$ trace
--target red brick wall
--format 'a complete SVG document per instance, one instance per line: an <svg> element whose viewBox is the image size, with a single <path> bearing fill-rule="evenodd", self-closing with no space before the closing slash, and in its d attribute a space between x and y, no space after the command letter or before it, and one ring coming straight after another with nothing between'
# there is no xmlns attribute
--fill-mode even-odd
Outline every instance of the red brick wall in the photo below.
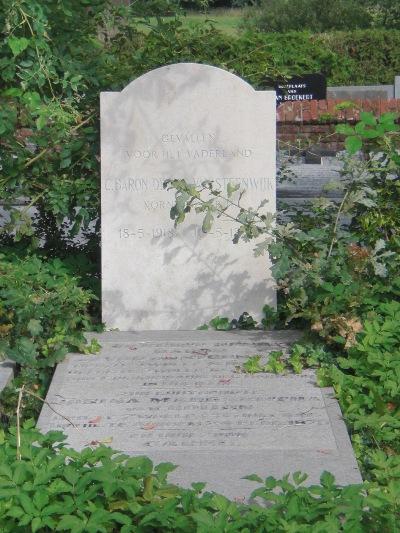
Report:
<svg viewBox="0 0 400 533"><path fill-rule="evenodd" d="M336 124L342 122L358 122L360 111L369 111L378 116L386 112L396 112L400 114L400 99L382 100L353 100L354 107L340 110L336 110L336 105L343 103L343 100L300 101L286 102L277 107L277 137L282 147L296 143L304 144L315 143L321 144L330 149L339 150L343 149L343 136L334 133Z"/></svg>

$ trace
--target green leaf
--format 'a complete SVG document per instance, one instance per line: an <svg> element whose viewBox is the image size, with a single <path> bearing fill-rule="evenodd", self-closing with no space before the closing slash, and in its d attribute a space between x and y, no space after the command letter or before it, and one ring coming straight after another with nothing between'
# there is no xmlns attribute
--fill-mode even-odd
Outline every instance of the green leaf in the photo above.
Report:
<svg viewBox="0 0 400 533"><path fill-rule="evenodd" d="M191 486L194 491L200 493L206 487L206 483L204 482L194 482L196 483L192 483Z"/></svg>
<svg viewBox="0 0 400 533"><path fill-rule="evenodd" d="M44 115L40 115L35 121L37 129L40 131L41 130L46 126L47 122L47 117ZM60 166L62 167L60 168L66 168L64 167ZM66 165L69 166L69 165L70 164Z"/></svg>
<svg viewBox="0 0 400 533"><path fill-rule="evenodd" d="M162 479L165 479L169 473L175 470L179 467L178 466L172 463L168 462L158 464L155 468L156 472L160 475Z"/></svg>
<svg viewBox="0 0 400 533"><path fill-rule="evenodd" d="M254 256L256 257L260 257L260 256L265 254L268 250L269 244L270 246L270 242L271 241L267 240L262 242L256 244L256 245L253 251L254 251Z"/></svg>
<svg viewBox="0 0 400 533"><path fill-rule="evenodd" d="M215 531L215 524L211 513L205 509L200 509L196 512L192 514L193 519L194 519L198 526L202 526L206 528L210 531Z"/></svg>
<svg viewBox="0 0 400 533"><path fill-rule="evenodd" d="M85 527L85 522L84 522L75 516L71 515L64 515L58 525L55 531L67 531L82 532Z"/></svg>
<svg viewBox="0 0 400 533"><path fill-rule="evenodd" d="M126 464L129 468L133 469L136 476L139 477L145 477L151 474L153 470L153 463L148 457L144 456L139 456L133 457L127 460Z"/></svg>
<svg viewBox="0 0 400 533"><path fill-rule="evenodd" d="M110 518L111 518L118 523L124 525L128 525L126 526L132 525L132 521L131 520L128 516L123 514L119 512L114 512L110 514Z"/></svg>
<svg viewBox="0 0 400 533"><path fill-rule="evenodd" d="M384 132L396 132L400 130L400 126L397 124L391 123L385 124L387 123L380 125L378 125L378 128L383 126Z"/></svg>
<svg viewBox="0 0 400 533"><path fill-rule="evenodd" d="M43 330L42 326L39 320L35 319L30 319L27 325L27 328L31 335L35 337L41 334Z"/></svg>
<svg viewBox="0 0 400 533"><path fill-rule="evenodd" d="M22 37L21 38L15 37L9 37L7 41L8 44L14 56L15 57L19 55L21 53L28 47L30 42L28 38Z"/></svg>
<svg viewBox="0 0 400 533"><path fill-rule="evenodd" d="M360 138L357 136L351 136L346 138L345 143L345 147L347 151L351 154L355 154L358 150L360 150L362 146L362 142Z"/></svg>
<svg viewBox="0 0 400 533"><path fill-rule="evenodd" d="M34 91L28 91L23 95L22 99L25 104L33 111L37 111L38 107L40 107L42 102L39 93L38 93Z"/></svg>
<svg viewBox="0 0 400 533"><path fill-rule="evenodd" d="M336 133L346 135L354 135L354 128L353 128L347 124L338 124L336 127Z"/></svg>
<svg viewBox="0 0 400 533"><path fill-rule="evenodd" d="M324 471L320 477L320 479L321 485L327 488L329 488L333 487L335 482L335 478L330 472Z"/></svg>
<svg viewBox="0 0 400 533"><path fill-rule="evenodd" d="M377 121L374 115L370 112L361 112L360 114L360 118L363 123L367 125L372 126L376 125Z"/></svg>
<svg viewBox="0 0 400 533"><path fill-rule="evenodd" d="M260 355L256 355L248 358L246 362L243 365L243 370L248 373L252 374L257 373L263 372L263 368L260 362L261 361L261 357Z"/></svg>
<svg viewBox="0 0 400 533"><path fill-rule="evenodd" d="M42 489L37 489L33 497L33 501L35 505L39 510L43 509L49 502L49 497L46 491Z"/></svg>
<svg viewBox="0 0 400 533"><path fill-rule="evenodd" d="M42 509L41 514L42 516L59 515L60 515L67 510L64 504L60 503L54 503Z"/></svg>
<svg viewBox="0 0 400 533"><path fill-rule="evenodd" d="M50 494L57 494L70 492L74 491L72 486L61 479L56 479L49 485L48 490Z"/></svg>
<svg viewBox="0 0 400 533"><path fill-rule="evenodd" d="M297 471L293 473L293 479L296 485L299 485L303 483L308 477L308 475L299 471Z"/></svg>
<svg viewBox="0 0 400 533"><path fill-rule="evenodd" d="M21 507L17 506L12 506L7 513L6 517L17 518L21 518L25 513L23 509Z"/></svg>
<svg viewBox="0 0 400 533"><path fill-rule="evenodd" d="M7 349L7 354L9 358L15 361L20 364L30 365L34 366L38 353L36 345L32 340L26 337L20 337L15 343L15 347Z"/></svg>
<svg viewBox="0 0 400 533"><path fill-rule="evenodd" d="M240 187L240 184L236 184L236 185L229 183L228 182L227 189L227 193L229 199L235 191L236 192Z"/></svg>
<svg viewBox="0 0 400 533"><path fill-rule="evenodd" d="M181 490L180 487L173 485L166 485L162 487L164 488L158 488L157 491L157 496L163 498L173 498L179 496Z"/></svg>
<svg viewBox="0 0 400 533"><path fill-rule="evenodd" d="M62 169L67 168L71 165L71 157L67 157L63 159L62 159L60 164L60 168Z"/></svg>
<svg viewBox="0 0 400 533"><path fill-rule="evenodd" d="M226 331L231 329L231 323L228 317L220 317L218 316L213 318L210 322L210 326L217 330L219 330Z"/></svg>
<svg viewBox="0 0 400 533"><path fill-rule="evenodd" d="M367 139L372 139L377 138L382 135L381 134L378 130L374 129L366 129L362 131L362 136Z"/></svg>
<svg viewBox="0 0 400 533"><path fill-rule="evenodd" d="M190 197L188 193L184 191L177 195L176 198L176 208L179 213L181 213L185 211L187 203Z"/></svg>
<svg viewBox="0 0 400 533"><path fill-rule="evenodd" d="M386 124L388 125L393 124L396 119L398 118L398 113L388 112L387 113L383 113L379 118L379 122L382 124Z"/></svg>
<svg viewBox="0 0 400 533"><path fill-rule="evenodd" d="M264 483L264 480L259 476L255 474L251 474L244 477L241 479L244 479L261 483Z"/></svg>
<svg viewBox="0 0 400 533"><path fill-rule="evenodd" d="M21 96L23 92L21 88L10 88L1 93L6 97L19 97Z"/></svg>
<svg viewBox="0 0 400 533"><path fill-rule="evenodd" d="M214 507L218 510L222 511L226 510L229 506L231 502L225 497L223 495L215 494L212 499L212 503Z"/></svg>
<svg viewBox="0 0 400 533"><path fill-rule="evenodd" d="M154 478L153 476L149 476L144 479L144 483L143 498L149 501L153 498L154 490Z"/></svg>
<svg viewBox="0 0 400 533"><path fill-rule="evenodd" d="M64 470L63 474L67 482L71 484L71 485L75 485L79 479L80 475L80 473L73 467L69 465L67 465L64 469Z"/></svg>
<svg viewBox="0 0 400 533"><path fill-rule="evenodd" d="M42 525L42 522L40 517L36 517L32 519L31 527L32 533L34 533L40 529Z"/></svg>
<svg viewBox="0 0 400 533"><path fill-rule="evenodd" d="M358 122L360 123L357 123L354 129L356 134L358 134L363 135L366 130L365 125L363 122Z"/></svg>
<svg viewBox="0 0 400 533"><path fill-rule="evenodd" d="M210 210L208 210L205 217L203 221L202 228L203 233L208 233L210 230L211 229L214 218Z"/></svg>
<svg viewBox="0 0 400 533"><path fill-rule="evenodd" d="M26 493L21 493L18 498L21 505L26 513L32 516L36 515L37 511L32 501L28 496Z"/></svg>
<svg viewBox="0 0 400 533"><path fill-rule="evenodd" d="M15 468L13 478L13 482L14 480L15 484L20 485L25 481L27 480L28 475L28 471L29 469L27 464L23 462L19 462Z"/></svg>

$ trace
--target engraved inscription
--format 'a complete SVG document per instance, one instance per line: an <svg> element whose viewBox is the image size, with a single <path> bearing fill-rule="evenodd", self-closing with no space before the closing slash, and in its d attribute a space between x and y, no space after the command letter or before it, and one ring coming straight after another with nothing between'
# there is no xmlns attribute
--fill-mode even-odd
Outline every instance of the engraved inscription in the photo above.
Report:
<svg viewBox="0 0 400 533"><path fill-rule="evenodd" d="M190 143L194 143L215 142L216 138L216 133L190 133L166 133L162 134L161 139L161 143L183 143L181 144Z"/></svg>
<svg viewBox="0 0 400 533"><path fill-rule="evenodd" d="M168 227L154 227L150 229L142 228L119 228L119 238L125 240L135 238L141 239L145 237L154 239L163 238L167 238L171 239L177 236L177 232L174 228ZM230 228L214 227L213 231L207 232L207 236L224 239L225 238L231 240L235 233L235 228ZM205 236L200 227L190 227L190 233L195 239L204 238Z"/></svg>
<svg viewBox="0 0 400 533"><path fill-rule="evenodd" d="M147 211L154 211L159 209L163 209L163 210L172 208L174 204L175 203L171 201L157 200L146 201L145 199L144 204L146 212Z"/></svg>
<svg viewBox="0 0 400 533"><path fill-rule="evenodd" d="M247 147L237 147L229 149L221 146L210 147L209 144L215 144L217 136L215 133L195 133L187 132L185 133L164 133L158 140L165 149L157 150L150 148L131 148L127 146L121 147L122 160L187 160L222 159L232 160L240 158L249 158L253 156L253 150ZM201 148L187 148L188 145L194 145L196 144L206 146ZM183 147L175 150L176 145Z"/></svg>
<svg viewBox="0 0 400 533"><path fill-rule="evenodd" d="M313 449L317 447L332 450L336 448L321 392L314 385L313 372L307 371L302 376L248 375L238 371L238 367L255 350L276 349L277 344L244 342L231 342L194 343L187 342L161 343L118 343L107 348L107 354L94 359L83 356L75 356L65 363L65 376L53 382L53 397L47 398L86 435L86 441L106 439L110 435L116 438L115 444L120 450L175 449L289 449ZM69 422L49 412L49 426L68 431ZM82 438L78 432L76 438Z"/></svg>
<svg viewBox="0 0 400 533"><path fill-rule="evenodd" d="M230 160L242 158L251 158L254 152L248 148L239 148L230 150L219 148L214 149L198 149L172 150L166 150L158 151L147 149L138 149L134 150L124 149L121 150L122 156L122 160L148 159L163 160L184 160L219 159L225 159Z"/></svg>
<svg viewBox="0 0 400 533"><path fill-rule="evenodd" d="M118 178L106 178L104 181L104 187L106 191L142 192L153 191L160 191L164 190L163 184L165 180L174 178L166 176L163 178L142 178L138 177ZM211 179L220 189L225 189L228 183L235 185L239 185L241 188L261 191L270 191L274 190L275 184L275 179L266 177L231 178L223 177L218 177L214 178L195 178L188 180L198 186L204 181Z"/></svg>

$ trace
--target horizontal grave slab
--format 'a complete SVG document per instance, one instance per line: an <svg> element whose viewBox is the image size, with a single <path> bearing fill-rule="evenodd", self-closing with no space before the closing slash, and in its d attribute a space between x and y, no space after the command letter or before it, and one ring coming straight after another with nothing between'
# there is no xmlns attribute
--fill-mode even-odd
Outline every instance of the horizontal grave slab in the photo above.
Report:
<svg viewBox="0 0 400 533"><path fill-rule="evenodd" d="M171 481L187 486L196 481L207 481L207 488L231 497L247 498L255 485L241 477L252 473L279 477L298 470L308 473L310 482L317 482L323 470L331 471L341 484L357 482L361 479L339 407L330 390L316 387L314 372L307 370L300 375L244 374L241 370L242 364L252 355L266 355L273 350L287 351L297 334L287 331L287 341L283 332L249 332L219 333L203 332L157 332L129 333L111 332L97 335L103 347L98 356L71 354L57 368L46 400L64 419L44 405L38 424L41 430L62 429L67 435L69 444L78 449L101 442L109 443L115 449L133 455L147 455L157 462L171 461L179 466L171 476Z"/></svg>

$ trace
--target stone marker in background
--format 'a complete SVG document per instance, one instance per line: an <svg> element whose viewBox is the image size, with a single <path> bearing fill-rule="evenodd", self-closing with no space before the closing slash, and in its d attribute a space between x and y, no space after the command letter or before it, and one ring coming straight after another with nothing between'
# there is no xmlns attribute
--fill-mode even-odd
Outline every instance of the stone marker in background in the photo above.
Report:
<svg viewBox="0 0 400 533"><path fill-rule="evenodd" d="M163 182L170 178L182 179L199 184L205 180L213 180L224 189L229 181L247 189L243 205L257 207L263 198L269 200L264 210L275 213L275 92L256 91L242 79L221 69L205 65L185 63L159 68L133 81L120 93L101 93L102 242L102 294L103 320L108 327L123 330L193 329L217 315L239 316L245 310L257 317L265 303L275 305L275 295L267 257L252 258L253 243L245 243L235 246L231 242L236 226L230 220L218 219L210 234L201 233L201 215L196 215L175 230L169 214L175 195L163 189Z"/></svg>
<svg viewBox="0 0 400 533"><path fill-rule="evenodd" d="M0 392L11 382L14 376L15 364L15 362L9 360L5 360L7 361L0 362Z"/></svg>
<svg viewBox="0 0 400 533"><path fill-rule="evenodd" d="M358 483L361 479L337 401L333 398L331 389L316 388L314 372L306 371L300 375L244 374L238 370L249 356L279 350L286 352L297 337L296 332L239 332L231 333L192 331L131 333L113 332L96 335L103 347L99 356L71 355L58 365L47 396L52 407L73 421L78 430L44 405L38 424L40 430L60 429L67 433L69 444L78 449L86 445L104 442L116 449L132 455L147 455L157 462L171 461L179 467L171 476L171 481L187 486L196 481L207 481L207 490L214 490L230 497L246 498L257 485L241 478L246 475L256 473L263 477L270 475L277 477L300 470L309 474L309 483L316 483L324 469L334 473L339 484Z"/></svg>

